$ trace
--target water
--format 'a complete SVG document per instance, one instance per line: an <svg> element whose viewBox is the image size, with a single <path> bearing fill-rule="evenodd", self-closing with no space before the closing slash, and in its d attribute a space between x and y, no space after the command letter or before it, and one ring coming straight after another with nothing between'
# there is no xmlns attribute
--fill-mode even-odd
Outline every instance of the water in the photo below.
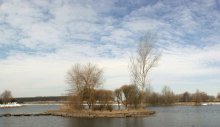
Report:
<svg viewBox="0 0 220 127"><path fill-rule="evenodd" d="M0 127L32 127L30 126L39 127L219 127L220 123L220 106L217 105L213 106L183 106L161 107L150 107L149 109L153 110L157 112L155 115L149 117L141 118L98 118L94 119L84 118L68 118L52 116L44 116L22 117L4 117L0 118ZM4 109L0 109L0 114L7 113L35 113L42 112L48 110L58 109L59 107L55 105L45 106L40 106L34 105L36 106L29 106L18 108Z"/></svg>

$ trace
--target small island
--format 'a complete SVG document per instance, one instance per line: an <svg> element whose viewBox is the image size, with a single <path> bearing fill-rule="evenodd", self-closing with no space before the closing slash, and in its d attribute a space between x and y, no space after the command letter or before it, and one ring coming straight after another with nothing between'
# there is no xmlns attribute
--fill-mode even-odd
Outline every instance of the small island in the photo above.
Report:
<svg viewBox="0 0 220 127"><path fill-rule="evenodd" d="M140 110L115 110L110 112L108 111L99 111L87 110L77 111L73 111L69 112L64 110L50 111L49 111L45 114L50 114L54 116L71 117L88 118L97 118L101 117L116 118L134 117L144 117L149 116L155 114L155 112L153 111L151 111L143 109L138 109Z"/></svg>
<svg viewBox="0 0 220 127"><path fill-rule="evenodd" d="M68 71L67 76L67 83L71 86L67 95L67 101L61 109L57 111L50 111L49 113L56 115L78 117L87 117L91 118L98 117L133 117L148 116L154 114L155 112L147 110L145 105L146 95L146 90L149 85L147 82L147 75L150 70L156 65L160 57L160 53L154 48L154 34L149 32L137 46L136 56L130 57L129 68L131 79L132 82L128 85L124 85L119 88L115 89L114 91L105 89L101 89L101 87L104 83L103 73L104 73L103 69L98 67L96 64L89 63L85 64L76 64Z"/></svg>

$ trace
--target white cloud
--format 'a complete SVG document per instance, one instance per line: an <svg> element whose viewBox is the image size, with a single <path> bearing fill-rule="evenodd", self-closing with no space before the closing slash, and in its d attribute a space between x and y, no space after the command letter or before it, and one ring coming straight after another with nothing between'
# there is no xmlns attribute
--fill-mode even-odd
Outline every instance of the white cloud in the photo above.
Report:
<svg viewBox="0 0 220 127"><path fill-rule="evenodd" d="M175 48L167 54L167 53L164 54L161 59L157 68L156 68L152 71L152 75L150 75L151 79L151 83L157 86L169 85L175 88L176 87L181 88L186 90L190 90L190 92L194 92L197 89L201 89L206 91L206 88L212 86L214 87L219 85L220 83L218 79L220 75L220 67L218 66L213 66L209 64L213 61L220 63L219 58L220 52L218 49L220 48L218 44L213 46L209 46L204 49L200 49L195 47L179 48ZM217 89L213 89L209 91L208 92L214 95L215 94L220 91L217 90ZM175 91L182 92L184 92L183 91L179 89L175 89Z"/></svg>
<svg viewBox="0 0 220 127"><path fill-rule="evenodd" d="M127 59L122 58L102 59L94 54L89 54L94 57L87 57L86 58L84 54L76 53L80 50L71 52L77 57L71 56L70 51L61 51L57 54L50 55L43 57L35 57L27 55L15 55L7 58L7 59L0 62L0 79L1 83L0 88L1 90L8 89L12 90L15 96L25 96L48 95L60 95L64 94L66 89L68 89L68 85L65 82L65 76L67 71L76 63L84 63L88 62L97 63L100 67L104 69L105 73L106 81L103 87L113 89L124 83L128 83L127 68ZM81 46L81 50L85 50L89 52L94 52L92 48L86 47L88 48L82 48ZM40 95L34 92L30 94L30 90L39 91ZM43 89L48 89L44 91L40 91ZM29 93L27 94L21 94L23 93Z"/></svg>
<svg viewBox="0 0 220 127"><path fill-rule="evenodd" d="M108 58L99 57L98 52L100 51L95 48L78 45L74 49L73 47L65 48L61 50L54 54L52 54L42 57L38 56L35 57L27 55L14 55L9 57L5 60L1 61L0 65L1 89L11 89L16 96L22 96L21 91L24 93L29 92L31 88L37 91L41 91L41 95L62 95L69 86L65 83L65 75L68 69L75 63L83 63L90 62L97 63L100 67L104 69L105 75L105 83L103 88L114 89L121 86L121 85L130 83L129 75L128 64L129 59L127 55L122 57ZM175 91L182 91L174 88L180 85L184 89L194 92L194 87L197 88L205 89L211 82L214 87L220 83L218 79L220 75L220 67L215 67L209 66L209 62L215 60L219 62L219 58L220 52L218 51L219 45L216 45L203 50L193 47L189 48L176 48L168 52L164 52L162 57L157 68L154 68L149 74L151 83L154 88L158 90L164 85L169 85L173 87ZM28 96L33 96L38 95L37 93L29 93ZM214 90L208 91L214 94L219 91ZM84 53L90 53L94 53L92 54L84 55ZM42 92L41 89L48 89Z"/></svg>
<svg viewBox="0 0 220 127"><path fill-rule="evenodd" d="M214 0L205 2L197 1L168 1L148 2L142 1L123 3L116 1L109 1L97 0L96 2L88 0L80 1L65 1L55 0L52 2L43 0L29 1L2 1L0 7L0 48L4 48L0 53L5 54L5 59L0 59L0 89L12 89L16 96L36 96L40 91L41 95L58 95L63 93L67 87L64 81L66 72L75 62L94 62L105 69L106 83L105 88L113 89L119 86L130 82L127 66L129 55L135 51L134 47L141 36L149 30L155 31L158 36L158 47L164 52L158 67L153 70L150 79L158 90L162 85L171 85L176 90L185 88L185 84L189 85L188 89L201 88L208 88L203 84L213 84L213 88L220 82L217 78L219 75L219 48L219 30L220 26L219 22L220 18L219 11L215 6ZM33 93L29 92L31 88L35 89ZM216 89L210 89L211 92L217 92Z"/></svg>

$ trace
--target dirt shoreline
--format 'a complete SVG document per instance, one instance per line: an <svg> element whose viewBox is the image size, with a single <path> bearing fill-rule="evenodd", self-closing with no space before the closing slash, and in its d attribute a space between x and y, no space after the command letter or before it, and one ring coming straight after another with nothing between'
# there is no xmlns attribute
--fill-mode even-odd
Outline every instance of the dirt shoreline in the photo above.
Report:
<svg viewBox="0 0 220 127"><path fill-rule="evenodd" d="M155 111L143 110L124 110L116 111L116 110L109 112L111 111L90 111L86 110L78 111L70 111L72 112L62 111L57 110L55 111L50 111L46 112L52 114L50 115L59 116L68 117L85 118L100 118L104 117L111 118L118 118L135 117L145 117L155 114Z"/></svg>
<svg viewBox="0 0 220 127"><path fill-rule="evenodd" d="M66 117L83 118L117 118L135 117L146 117L155 114L155 112L154 111L142 110L133 110L127 111L129 110L111 111L113 112L107 111L87 111L89 110L76 111L66 112L68 111L52 110L54 111L49 111L42 113L27 113L13 114L9 113L5 114L0 114L0 117L19 117L36 116L57 116Z"/></svg>

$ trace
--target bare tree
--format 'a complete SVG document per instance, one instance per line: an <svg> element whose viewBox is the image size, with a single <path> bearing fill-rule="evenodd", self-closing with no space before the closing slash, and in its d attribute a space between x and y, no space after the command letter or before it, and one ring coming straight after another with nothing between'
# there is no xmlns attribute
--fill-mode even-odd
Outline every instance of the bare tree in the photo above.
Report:
<svg viewBox="0 0 220 127"><path fill-rule="evenodd" d="M108 109L106 110L112 111L113 107L112 108L112 103L114 99L113 95L113 91L109 90L99 89L101 90L96 90L95 95L95 101L100 105L96 105L95 108L99 110L103 110Z"/></svg>
<svg viewBox="0 0 220 127"><path fill-rule="evenodd" d="M149 104L152 105L158 105L162 103L161 100L161 95L159 94L160 93L152 92L149 98Z"/></svg>
<svg viewBox="0 0 220 127"><path fill-rule="evenodd" d="M182 95L181 101L184 102L189 102L193 99L190 98L192 98L190 94L191 93L186 92L185 91Z"/></svg>
<svg viewBox="0 0 220 127"><path fill-rule="evenodd" d="M217 98L219 102L220 100L220 93L218 93L216 98Z"/></svg>
<svg viewBox="0 0 220 127"><path fill-rule="evenodd" d="M162 97L163 101L162 99L163 103L164 104L169 105L175 102L175 96L174 92L169 88L171 87L165 86L164 87L162 90Z"/></svg>
<svg viewBox="0 0 220 127"><path fill-rule="evenodd" d="M145 102L149 104L150 102L151 95L153 92L153 90L151 86L150 86L147 88L146 89L144 93L144 96Z"/></svg>
<svg viewBox="0 0 220 127"><path fill-rule="evenodd" d="M120 88L123 95L124 101L123 99L122 103L125 107L126 108L130 108L127 106L134 106L136 109L138 106L139 103L140 105L141 99L140 100L141 95L139 89L138 90L137 86L133 85L124 85Z"/></svg>
<svg viewBox="0 0 220 127"><path fill-rule="evenodd" d="M67 103L66 101L62 107L62 109L67 110L67 111L70 110L71 111L72 110L76 110L74 109L79 110L83 108L82 102L79 96L77 95L73 96L75 95L69 95L66 97Z"/></svg>
<svg viewBox="0 0 220 127"><path fill-rule="evenodd" d="M138 44L136 52L138 54L136 54L137 56L136 57L132 57L130 58L130 62L129 66L131 77L133 84L137 85L140 89L142 91L144 91L146 87L147 81L147 75L150 69L152 69L157 63L160 57L160 53L156 50L155 49L155 45L156 39L155 34L148 32L150 33L147 33L143 40L139 43Z"/></svg>
<svg viewBox="0 0 220 127"><path fill-rule="evenodd" d="M91 109L92 109L94 105L96 102L95 93L96 95L96 90L94 89L86 88L82 91L81 91L80 95L82 96L82 100L86 102L90 110Z"/></svg>
<svg viewBox="0 0 220 127"><path fill-rule="evenodd" d="M197 92L193 94L193 101L197 104L195 105L200 105L202 101L202 99L201 92L198 90L195 91Z"/></svg>
<svg viewBox="0 0 220 127"><path fill-rule="evenodd" d="M148 32L150 33L147 33L143 40L139 43L138 44L135 57L130 57L130 62L129 67L130 71L131 79L133 83L132 84L136 85L141 91L141 105L143 105L143 104L146 99L145 100L144 90L146 89L147 83L147 77L148 73L157 63L160 57L160 53L156 50L155 51L155 47L156 39L155 34ZM147 85L150 86L149 84ZM151 87L147 87L149 88Z"/></svg>
<svg viewBox="0 0 220 127"><path fill-rule="evenodd" d="M10 103L12 99L13 99L11 91L7 90L5 90L1 95L2 102L5 104L9 103L9 101Z"/></svg>
<svg viewBox="0 0 220 127"><path fill-rule="evenodd" d="M92 108L94 101L94 92L95 88L98 88L103 82L103 70L97 67L98 66L90 63L86 64L87 65L76 64L68 71L67 76L67 83L69 83L71 85L70 94L79 96L82 102L85 100L89 106L89 108Z"/></svg>
<svg viewBox="0 0 220 127"><path fill-rule="evenodd" d="M115 89L114 93L116 98L116 100L118 104L118 108L120 111L120 103L122 102L123 98L121 89Z"/></svg>
<svg viewBox="0 0 220 127"><path fill-rule="evenodd" d="M200 104L202 102L207 102L209 99L209 95L208 97L207 93L199 91L198 89L196 92L196 93L193 94L193 99L196 104Z"/></svg>

